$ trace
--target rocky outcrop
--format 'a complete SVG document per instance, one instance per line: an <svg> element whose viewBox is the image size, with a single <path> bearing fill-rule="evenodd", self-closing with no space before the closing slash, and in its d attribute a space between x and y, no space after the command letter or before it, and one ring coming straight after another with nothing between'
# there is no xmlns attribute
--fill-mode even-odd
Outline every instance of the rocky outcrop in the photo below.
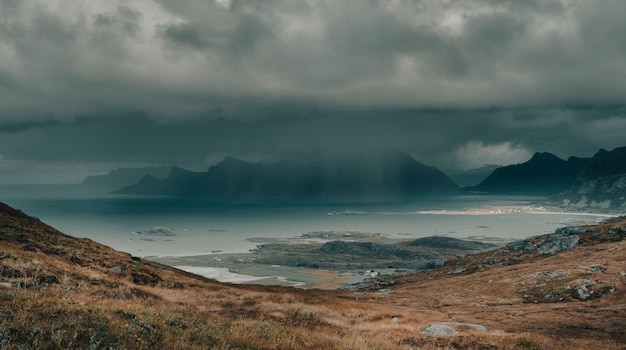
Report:
<svg viewBox="0 0 626 350"><path fill-rule="evenodd" d="M626 173L608 177L592 180L582 182L551 198L552 204L572 210L595 211L626 211Z"/></svg>
<svg viewBox="0 0 626 350"><path fill-rule="evenodd" d="M436 236L432 236L428 237L423 237L406 243L407 246L439 249L462 250L480 251L494 248L496 245L487 243L477 242L458 239L450 237Z"/></svg>
<svg viewBox="0 0 626 350"><path fill-rule="evenodd" d="M566 227L558 228L555 233L541 236L534 237L530 239L514 241L506 245L506 250L513 251L522 250L528 252L536 251L541 255L551 255L574 248L580 241L580 235L592 230L594 228L587 226L570 226Z"/></svg>

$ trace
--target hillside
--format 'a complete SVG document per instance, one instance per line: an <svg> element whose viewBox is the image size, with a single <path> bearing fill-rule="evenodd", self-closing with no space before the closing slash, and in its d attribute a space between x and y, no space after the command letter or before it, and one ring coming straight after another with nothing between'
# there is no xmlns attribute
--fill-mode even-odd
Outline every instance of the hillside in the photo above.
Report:
<svg viewBox="0 0 626 350"><path fill-rule="evenodd" d="M232 200L245 200L261 198L280 199L350 201L372 201L406 199L423 196L459 194L459 188L443 173L435 168L424 165L403 152L395 151L382 151L364 155L360 154L334 157L304 164L284 161L271 164L251 163L229 157L204 172L192 172L173 166L167 179L159 181L153 177L145 177L137 184L119 189L113 193L120 194L168 195L175 196L200 196Z"/></svg>
<svg viewBox="0 0 626 350"><path fill-rule="evenodd" d="M586 165L588 160L583 158L570 157L567 161L561 159L550 153L545 152L543 153L536 153L528 162L502 167L497 169L478 185L469 188L469 190L498 194L552 195L561 192L570 186L577 177L582 168Z"/></svg>
<svg viewBox="0 0 626 350"><path fill-rule="evenodd" d="M620 147L609 151L602 149L597 152L579 174L579 179L583 181L586 180L593 180L617 175L626 173L626 147Z"/></svg>
<svg viewBox="0 0 626 350"><path fill-rule="evenodd" d="M39 221L0 203L0 349L27 348L70 349L156 349L160 348L195 349L429 349L453 348L474 349L623 349L626 345L626 241L626 219L617 219L599 226L561 229L557 233L510 244L500 249L448 260L443 267L370 282L361 292L310 290L283 287L241 286L222 284L166 266L118 252L87 239L77 239L63 234ZM429 334L459 332L454 335L438 337Z"/></svg>
<svg viewBox="0 0 626 350"><path fill-rule="evenodd" d="M601 150L594 155L580 172L573 184L564 191L550 198L550 204L573 210L605 211L622 212L626 211L626 147L615 148L611 151Z"/></svg>

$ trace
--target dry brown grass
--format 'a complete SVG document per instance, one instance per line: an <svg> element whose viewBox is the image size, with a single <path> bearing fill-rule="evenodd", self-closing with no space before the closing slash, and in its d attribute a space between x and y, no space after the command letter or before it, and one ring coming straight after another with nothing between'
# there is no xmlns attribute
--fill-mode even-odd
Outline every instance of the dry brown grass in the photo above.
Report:
<svg viewBox="0 0 626 350"><path fill-rule="evenodd" d="M508 257L516 262L477 267L488 253L453 261L445 268L395 278L394 294L357 294L335 290L308 290L280 287L226 285L112 250L89 240L68 237L37 221L5 207L0 207L0 282L12 282L13 288L0 288L0 349L366 349L622 349L626 347L626 297L622 272L626 270L626 242L606 242L592 237L574 250L546 258L533 255ZM533 297L539 298L583 277L597 281L600 286L612 286L616 289L586 301L568 299L561 302L534 302ZM419 332L427 326L450 320L484 325L491 331L483 332L465 328L458 336L430 337ZM529 277L539 272L550 272L556 270L568 272L567 276L551 279L546 276ZM607 267L605 273L585 272L594 263ZM461 265L468 270L466 274L452 275L447 273Z"/></svg>

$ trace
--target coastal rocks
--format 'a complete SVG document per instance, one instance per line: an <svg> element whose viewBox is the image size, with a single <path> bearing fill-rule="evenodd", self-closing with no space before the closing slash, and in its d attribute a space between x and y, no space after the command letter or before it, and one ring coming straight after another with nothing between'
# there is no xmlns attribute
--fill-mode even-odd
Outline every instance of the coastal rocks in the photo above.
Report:
<svg viewBox="0 0 626 350"><path fill-rule="evenodd" d="M147 236L160 236L165 237L172 236L176 236L178 235L174 230L173 228L167 228L158 226L150 229L145 230L141 231L134 231L133 234Z"/></svg>
<svg viewBox="0 0 626 350"><path fill-rule="evenodd" d="M419 247L453 250L468 251L482 251L494 248L496 245L488 243L469 241L455 238L438 236L432 236L430 237L425 237L417 239L407 243L406 246Z"/></svg>
<svg viewBox="0 0 626 350"><path fill-rule="evenodd" d="M523 239L525 240L517 240L506 244L505 249L508 251L516 251L521 250L527 247L529 240L527 239Z"/></svg>
<svg viewBox="0 0 626 350"><path fill-rule="evenodd" d="M555 233L537 237L533 239L529 239L512 242L506 245L506 249L509 251L515 251L522 250L526 252L536 251L541 255L553 255L560 252L572 249L579 244L581 235L592 230L592 227L582 226L569 226L567 227L558 228Z"/></svg>

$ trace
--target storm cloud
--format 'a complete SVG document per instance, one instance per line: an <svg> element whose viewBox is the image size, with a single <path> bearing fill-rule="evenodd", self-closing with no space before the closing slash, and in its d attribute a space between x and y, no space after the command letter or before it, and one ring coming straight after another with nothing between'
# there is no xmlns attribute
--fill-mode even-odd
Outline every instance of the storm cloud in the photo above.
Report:
<svg viewBox="0 0 626 350"><path fill-rule="evenodd" d="M549 151L562 155L590 155L599 148L622 146L621 135L626 129L624 106L626 89L626 42L617 34L626 31L626 4L621 0L470 0L466 1L374 0L178 0L94 0L89 2L64 0L0 0L0 152L2 160L75 162L187 164L202 167L227 154L261 160L284 158L306 159L332 152L382 146L402 148L424 162L445 167L477 167L483 162L517 162L535 151Z"/></svg>

